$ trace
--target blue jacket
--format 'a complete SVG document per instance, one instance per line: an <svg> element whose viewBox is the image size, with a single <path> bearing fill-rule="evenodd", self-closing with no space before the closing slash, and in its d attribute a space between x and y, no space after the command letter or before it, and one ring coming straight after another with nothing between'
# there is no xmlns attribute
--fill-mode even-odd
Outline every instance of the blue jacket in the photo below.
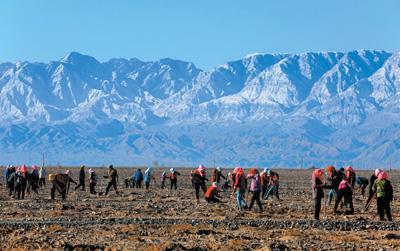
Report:
<svg viewBox="0 0 400 251"><path fill-rule="evenodd" d="M148 167L145 172L144 177L144 182L150 182L150 181L152 177L152 167Z"/></svg>
<svg viewBox="0 0 400 251"><path fill-rule="evenodd" d="M356 183L360 185L361 186L367 186L369 183L368 179L364 177L357 177L356 179Z"/></svg>
<svg viewBox="0 0 400 251"><path fill-rule="evenodd" d="M138 170L134 173L134 177L133 178L136 182L144 180L143 179L143 173L142 175L141 171Z"/></svg>
<svg viewBox="0 0 400 251"><path fill-rule="evenodd" d="M145 172L144 178L144 182L150 182L151 178L151 172Z"/></svg>

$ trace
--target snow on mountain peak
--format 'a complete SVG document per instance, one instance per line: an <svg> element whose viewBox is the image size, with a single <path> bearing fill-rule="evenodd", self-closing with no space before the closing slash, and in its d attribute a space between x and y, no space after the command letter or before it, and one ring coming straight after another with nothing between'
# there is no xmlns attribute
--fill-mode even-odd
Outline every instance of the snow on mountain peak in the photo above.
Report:
<svg viewBox="0 0 400 251"><path fill-rule="evenodd" d="M323 138L336 146L336 155L328 158L354 159L373 143L361 136L357 139L351 156L344 153L347 134L344 128L351 127L378 135L370 126L374 118L382 118L395 128L394 121L398 121L400 89L400 53L372 50L357 50L344 53L338 52L328 52L289 54L268 54L258 53L246 55L243 59L232 61L207 71L197 68L193 63L167 58L152 62L145 62L138 59L113 59L102 63L90 56L72 52L60 60L48 64L23 62L0 64L0 136L2 149L26 149L35 144L36 137L50 145L65 142L72 152L88 148L94 151L121 151L137 156L142 154L152 156L152 150L165 157L164 153L153 145L165 146L176 153L175 157L182 160L207 158L210 153L199 144L191 146L175 140L184 134L201 142L207 142L217 149L223 147L211 138L219 138L225 143L231 140L222 138L221 131L214 133L219 127L233 138L237 138L237 129L255 126L254 131L240 133L242 139L252 143L247 147L258 153L257 148L252 148L253 144L263 149L268 146L271 150L271 159L279 154L279 144L284 144L281 138L303 135L309 146L308 151L321 154L327 146L319 140ZM236 158L235 152L248 152L244 147L231 142L233 148L229 151L215 150L232 161ZM12 133L15 128L11 120L21 124L17 129L29 132L32 137L28 138ZM95 140L112 137L103 130L115 130L116 142ZM181 151L187 153L186 157L178 156ZM33 125L30 129L25 129L24 124ZM205 133L200 125L210 129ZM268 129L277 132L276 137Z"/></svg>
<svg viewBox="0 0 400 251"><path fill-rule="evenodd" d="M61 62L66 63L73 64L77 64L87 62L98 62L94 57L86 55L76 52L70 52L60 60Z"/></svg>

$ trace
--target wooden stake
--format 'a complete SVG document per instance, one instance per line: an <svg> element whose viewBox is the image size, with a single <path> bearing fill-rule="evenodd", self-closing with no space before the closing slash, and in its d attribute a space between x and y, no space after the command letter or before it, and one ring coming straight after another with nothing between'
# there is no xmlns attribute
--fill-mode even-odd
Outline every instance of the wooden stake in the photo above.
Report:
<svg viewBox="0 0 400 251"><path fill-rule="evenodd" d="M326 219L326 196L324 192L324 219Z"/></svg>

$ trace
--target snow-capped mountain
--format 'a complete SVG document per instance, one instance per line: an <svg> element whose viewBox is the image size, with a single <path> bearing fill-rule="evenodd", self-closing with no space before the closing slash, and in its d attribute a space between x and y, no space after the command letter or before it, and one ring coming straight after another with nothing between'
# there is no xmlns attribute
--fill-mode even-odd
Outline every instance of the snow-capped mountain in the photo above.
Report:
<svg viewBox="0 0 400 251"><path fill-rule="evenodd" d="M400 52L359 50L344 53L331 52L292 54L253 54L206 71L198 68L192 63L167 58L154 62L144 62L138 59L113 59L102 63L92 57L73 52L58 61L47 63L20 62L0 64L0 148L2 165L11 162L38 162L43 151L51 163L78 164L82 162L95 165L111 163L127 165L148 164L155 160L166 165L193 165L200 162L210 165L228 165L287 166L291 167L334 163L343 164L348 163L362 167L400 164L400 158L397 153L400 146Z"/></svg>

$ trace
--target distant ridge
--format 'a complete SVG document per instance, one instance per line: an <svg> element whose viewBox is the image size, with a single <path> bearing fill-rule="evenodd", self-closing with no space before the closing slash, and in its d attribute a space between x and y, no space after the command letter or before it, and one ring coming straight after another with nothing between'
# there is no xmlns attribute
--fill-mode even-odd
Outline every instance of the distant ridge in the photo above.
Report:
<svg viewBox="0 0 400 251"><path fill-rule="evenodd" d="M0 160L2 164L39 161L44 151L52 163L78 164L82 162L99 165L112 162L116 164L149 164L155 160L166 165L190 165L198 163L225 165L264 166L282 166L293 167L331 164L350 164L364 168L399 165L400 129L400 53L375 50L358 50L347 52L326 52L291 54L270 54L256 53L205 71L198 68L192 63L168 58L152 62L145 62L138 59L112 59L106 62L99 62L93 57L72 52L60 60L47 63L36 63L24 62L0 64Z"/></svg>

